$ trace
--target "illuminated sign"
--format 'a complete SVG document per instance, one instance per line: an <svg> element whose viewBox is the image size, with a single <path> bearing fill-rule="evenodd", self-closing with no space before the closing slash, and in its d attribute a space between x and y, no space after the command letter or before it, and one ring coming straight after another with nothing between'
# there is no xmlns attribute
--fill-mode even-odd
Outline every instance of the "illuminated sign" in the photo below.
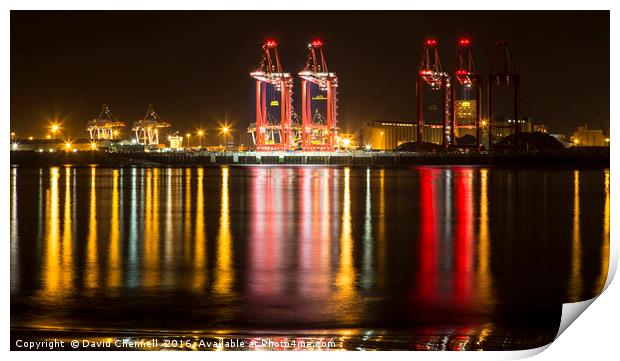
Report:
<svg viewBox="0 0 620 361"><path fill-rule="evenodd" d="M321 95L323 94L312 97L312 100L326 100L327 98L323 95Z"/></svg>
<svg viewBox="0 0 620 361"><path fill-rule="evenodd" d="M272 100L270 104L272 106L279 106L279 102L276 100Z"/></svg>

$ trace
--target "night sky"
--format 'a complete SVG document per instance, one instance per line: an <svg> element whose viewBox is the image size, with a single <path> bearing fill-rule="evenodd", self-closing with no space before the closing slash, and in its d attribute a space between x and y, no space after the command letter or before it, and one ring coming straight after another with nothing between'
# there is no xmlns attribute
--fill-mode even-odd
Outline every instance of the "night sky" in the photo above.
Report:
<svg viewBox="0 0 620 361"><path fill-rule="evenodd" d="M415 77L420 60L423 41L429 36L439 40L441 63L446 70L452 70L458 38L465 35L471 39L478 71L487 78L497 39L508 39L522 82L522 114L549 125L553 133L569 133L586 122L595 127L598 112L604 129L608 132L610 92L609 11L424 12L420 11L227 12L205 11L177 12L35 12L13 11L11 15L11 128L19 137L44 135L46 122L53 118L62 120L67 133L73 138L87 136L85 129L87 120L98 115L102 103L108 104L115 115L128 124L126 136L132 122L144 116L148 104L153 104L158 113L182 133L202 126L213 135L218 122L231 121L236 132L243 132L254 118L253 83L248 74L258 66L263 40L272 37L278 40L281 61L285 71L296 74L305 64L309 39L323 38L329 69L339 75L339 124L346 133L356 131L366 120L415 121ZM298 111L301 94L299 78L295 75L294 106Z"/></svg>

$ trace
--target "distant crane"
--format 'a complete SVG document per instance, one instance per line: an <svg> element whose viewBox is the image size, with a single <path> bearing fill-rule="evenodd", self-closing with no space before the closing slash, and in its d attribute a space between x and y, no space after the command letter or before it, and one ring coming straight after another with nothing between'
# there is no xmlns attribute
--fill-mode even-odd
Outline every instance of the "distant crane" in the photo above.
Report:
<svg viewBox="0 0 620 361"><path fill-rule="evenodd" d="M417 105L417 142L422 144L423 140L424 119L423 92L425 84L429 85L432 91L440 92L442 99L442 145L447 148L450 142L449 135L450 134L448 122L450 115L450 99L451 95L450 86L450 76L442 70L438 50L438 42L434 39L429 39L424 42L422 61L419 69L416 83Z"/></svg>
<svg viewBox="0 0 620 361"><path fill-rule="evenodd" d="M99 116L88 121L87 131L89 132L90 138L92 140L113 140L119 137L120 129L125 128L125 123L116 119L106 104L103 104L102 109Z"/></svg>
<svg viewBox="0 0 620 361"><path fill-rule="evenodd" d="M471 125L458 124L457 119L457 97L456 90L459 85L462 90L461 99L461 110L464 111L464 105L472 103L467 96L471 97L474 91L474 124L476 141L475 146L477 150L480 148L481 140L481 96L482 86L480 76L476 69L474 59L471 50L471 42L468 38L463 38L458 41L456 60L453 73L453 84L451 88L452 94L452 114L450 130L451 130L451 138L454 145L456 142L456 136L455 132L458 127L470 128ZM466 107L471 111L472 106Z"/></svg>
<svg viewBox="0 0 620 361"><path fill-rule="evenodd" d="M138 144L147 145L159 145L159 135L160 129L169 128L172 124L163 120L155 111L153 107L149 104L146 114L142 119L135 121L132 129L135 133Z"/></svg>
<svg viewBox="0 0 620 361"><path fill-rule="evenodd" d="M520 77L516 69L509 46L508 41L504 40L499 40L496 45L496 51L489 76L488 85L488 105L489 127L489 148L493 149L493 128L512 128L515 135L520 132L519 120L520 98ZM494 87L511 87L513 90L513 120L514 124L510 125L494 125Z"/></svg>
<svg viewBox="0 0 620 361"><path fill-rule="evenodd" d="M293 81L290 73L283 72L279 59L277 47L278 43L274 40L268 40L262 45L263 54L257 70L249 74L256 80L256 90L255 99L256 109L255 134L254 138L257 150L261 151L282 150L288 150L291 146L291 133L292 95Z"/></svg>
<svg viewBox="0 0 620 361"><path fill-rule="evenodd" d="M336 145L335 138L337 130L337 95L338 79L335 73L329 72L323 50L323 41L314 39L308 46L309 51L305 67L299 74L302 79L302 110L301 133L303 150L317 150L330 151L334 150Z"/></svg>

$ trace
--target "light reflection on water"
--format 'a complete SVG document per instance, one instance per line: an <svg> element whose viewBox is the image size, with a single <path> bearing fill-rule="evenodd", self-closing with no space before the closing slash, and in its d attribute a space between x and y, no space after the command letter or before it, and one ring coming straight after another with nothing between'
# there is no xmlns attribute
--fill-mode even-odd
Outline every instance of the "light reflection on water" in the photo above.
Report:
<svg viewBox="0 0 620 361"><path fill-rule="evenodd" d="M579 171L575 170L574 173L574 183L573 206L573 217L572 232L571 255L570 290L569 298L571 302L579 301L579 297L582 291L581 268L581 229L580 224L581 220L580 213L581 206L580 201L580 194Z"/></svg>
<svg viewBox="0 0 620 361"><path fill-rule="evenodd" d="M18 245L18 240L19 224L17 218L17 206L18 202L17 187L17 169L13 168L11 171L11 178L10 182L11 192L11 200L10 223L11 230L10 245L11 259L10 263L11 267L11 296L13 291L18 289L20 271L18 262L19 258Z"/></svg>
<svg viewBox="0 0 620 361"><path fill-rule="evenodd" d="M70 269L61 268L61 264L60 260L61 254L61 249L59 231L60 222L59 215L59 168L52 168L50 172L50 186L48 191L46 191L46 211L47 217L45 222L47 231L45 239L45 256L43 269L44 269L42 296L46 299L52 301L57 301L63 294L64 289L60 289L60 278L63 273L73 271Z"/></svg>
<svg viewBox="0 0 620 361"><path fill-rule="evenodd" d="M98 232L97 221L97 206L96 183L96 168L91 168L89 196L89 220L88 224L87 255L86 268L84 274L86 277L86 285L87 289L93 289L97 287L98 281L98 266L97 262L98 258L98 247L97 236Z"/></svg>
<svg viewBox="0 0 620 361"><path fill-rule="evenodd" d="M597 284L597 289L601 290L604 288L607 278L609 263L609 256L610 218L610 170L606 168L605 173L604 187L605 191L605 200L603 222L604 231L603 232L603 240L601 250L601 265L599 278Z"/></svg>
<svg viewBox="0 0 620 361"><path fill-rule="evenodd" d="M230 227L229 186L229 167L223 167L222 170L220 211L219 220L219 230L217 236L216 271L214 277L214 290L216 295L230 296L232 292L232 284L234 280L234 272L232 264L233 253L232 246L232 239Z"/></svg>
<svg viewBox="0 0 620 361"><path fill-rule="evenodd" d="M407 169L324 168L318 167L124 168L118 169L55 167L47 169L12 168L11 176L11 267L12 327L25 327L156 330L260 330L310 332L314 330L340 330L337 337L351 337L367 345L417 339L422 341L404 348L478 348L516 329L532 335L529 343L539 343L555 335L556 317L523 325L523 311L536 294L543 310L556 309L561 302L587 299L599 293L605 283L609 254L609 170L521 170L468 167L420 167Z"/></svg>

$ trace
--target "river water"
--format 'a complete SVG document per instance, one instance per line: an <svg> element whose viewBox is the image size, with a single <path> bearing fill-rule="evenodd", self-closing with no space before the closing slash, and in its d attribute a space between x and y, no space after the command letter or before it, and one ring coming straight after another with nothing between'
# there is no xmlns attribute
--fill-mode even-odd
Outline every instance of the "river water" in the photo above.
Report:
<svg viewBox="0 0 620 361"><path fill-rule="evenodd" d="M120 338L174 337L217 340L223 338L329 341L325 349L442 349L491 350L532 348L551 342L558 330L562 303L589 299L599 294L605 284L609 255L609 169L541 169L456 166L389 169L375 168L268 166L185 168L110 168L72 166L44 168L11 168L11 338L71 337ZM281 349L272 345L262 349Z"/></svg>

